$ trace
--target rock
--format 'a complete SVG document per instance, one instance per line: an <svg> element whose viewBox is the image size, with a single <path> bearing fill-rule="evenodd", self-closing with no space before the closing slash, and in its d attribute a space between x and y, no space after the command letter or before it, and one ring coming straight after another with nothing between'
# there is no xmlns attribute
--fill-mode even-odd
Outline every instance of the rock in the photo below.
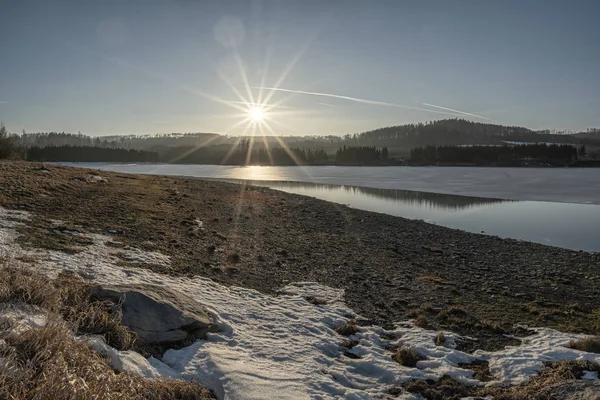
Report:
<svg viewBox="0 0 600 400"><path fill-rule="evenodd" d="M191 336L197 338L204 338L207 332L215 332L216 328L212 317L203 306L188 296L158 285L142 284L133 284L131 285L112 285L96 286L92 288L92 296L100 300L108 300L120 305L122 316L122 323L137 334L139 339L145 344L154 345L168 345L183 341Z"/></svg>

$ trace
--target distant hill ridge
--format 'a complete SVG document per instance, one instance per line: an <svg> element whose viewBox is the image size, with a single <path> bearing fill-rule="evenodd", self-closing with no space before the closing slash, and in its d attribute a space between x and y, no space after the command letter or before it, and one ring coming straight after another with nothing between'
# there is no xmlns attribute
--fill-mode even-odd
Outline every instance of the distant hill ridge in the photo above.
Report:
<svg viewBox="0 0 600 400"><path fill-rule="evenodd" d="M474 122L463 119L447 119L429 122L386 127L364 132L339 136L330 135L265 137L269 147L279 147L282 139L289 147L312 149L324 149L330 153L334 152L341 146L367 146L388 147L393 154L407 153L411 148L429 145L443 146L471 144L501 144L507 141L535 143L540 142L567 143L596 147L600 147L600 130L595 129L577 133L552 133L548 131L536 131L523 127ZM118 135L94 137L80 134L50 132L48 133L25 133L19 136L19 143L27 147L37 147L69 145L74 146L92 146L118 148L151 150L161 153L172 147L194 147L231 146L236 144L240 137L213 133L179 133L148 135ZM262 138L254 142L255 148L264 148L265 144Z"/></svg>

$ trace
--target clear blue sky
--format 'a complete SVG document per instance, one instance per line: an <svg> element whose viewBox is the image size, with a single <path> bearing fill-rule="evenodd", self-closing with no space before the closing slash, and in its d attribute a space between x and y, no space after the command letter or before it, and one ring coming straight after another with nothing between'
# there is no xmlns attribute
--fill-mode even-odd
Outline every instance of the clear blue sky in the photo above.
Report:
<svg viewBox="0 0 600 400"><path fill-rule="evenodd" d="M152 1L20 1L0 0L0 118L11 132L64 131L97 134L175 132L205 132L242 133L245 124L235 124L246 117L231 106L248 99L248 89L256 100L260 86L352 97L373 102L278 91L269 100L269 105L279 104L265 116L270 126L280 134L324 134L351 133L384 126L451 117L442 107L477 115L468 119L526 126L531 128L581 129L600 126L600 0L563 0L492 0L288 1Z"/></svg>

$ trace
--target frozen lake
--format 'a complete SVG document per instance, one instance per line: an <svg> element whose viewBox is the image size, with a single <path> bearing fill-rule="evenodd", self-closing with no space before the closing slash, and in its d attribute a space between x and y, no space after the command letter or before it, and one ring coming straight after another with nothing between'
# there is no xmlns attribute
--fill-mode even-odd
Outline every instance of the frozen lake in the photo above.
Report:
<svg viewBox="0 0 600 400"><path fill-rule="evenodd" d="M245 182L297 194L310 196L360 209L426 221L461 230L529 241L577 250L600 251L600 175L598 169L550 169L403 167L364 168L352 167L247 167L129 164L67 164L120 172L198 177Z"/></svg>
<svg viewBox="0 0 600 400"><path fill-rule="evenodd" d="M600 204L600 168L495 168L473 167L346 167L324 166L290 167L272 167L250 166L246 167L201 165L145 164L117 164L93 163L79 164L61 163L65 165L85 166L106 170L133 173L253 180L293 181L357 186L387 189L399 189L471 196L507 199Z"/></svg>

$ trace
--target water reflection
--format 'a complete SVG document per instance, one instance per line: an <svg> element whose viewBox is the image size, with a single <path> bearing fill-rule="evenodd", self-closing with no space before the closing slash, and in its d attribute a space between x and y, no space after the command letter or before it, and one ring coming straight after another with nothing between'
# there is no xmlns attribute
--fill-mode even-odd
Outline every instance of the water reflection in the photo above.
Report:
<svg viewBox="0 0 600 400"><path fill-rule="evenodd" d="M338 194L341 200L348 199L348 196L357 197L364 196L368 198L385 200L394 202L409 206L416 206L420 208L454 210L466 209L499 203L508 202L512 200L507 200L466 196L461 196L427 192L423 192L397 189L383 189L344 185L318 184L299 182L267 181L255 180L228 180L228 181L244 183L251 185L263 186L283 191L309 195L321 192L321 194L328 192Z"/></svg>
<svg viewBox="0 0 600 400"><path fill-rule="evenodd" d="M226 179L230 182L242 182L253 185L262 186L291 193L309 196L350 206L354 208L413 219L420 219L440 225L461 230L529 241L577 250L600 251L600 241L596 240L600 225L600 206L564 203L529 201L515 201L392 189L380 189L352 186L273 181L251 181Z"/></svg>

